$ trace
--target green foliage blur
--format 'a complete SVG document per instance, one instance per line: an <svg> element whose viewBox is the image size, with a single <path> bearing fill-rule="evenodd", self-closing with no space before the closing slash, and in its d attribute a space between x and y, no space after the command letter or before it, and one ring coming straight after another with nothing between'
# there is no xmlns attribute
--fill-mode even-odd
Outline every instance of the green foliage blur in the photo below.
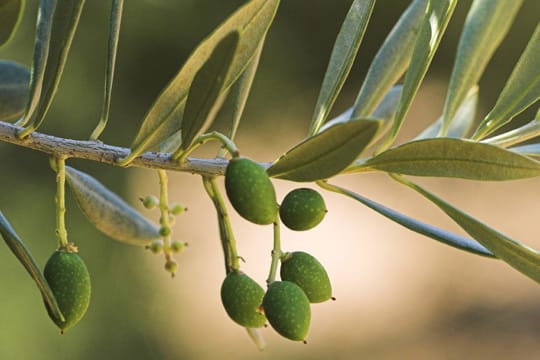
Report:
<svg viewBox="0 0 540 360"><path fill-rule="evenodd" d="M223 276L222 263L207 264L204 253L190 249L179 257L179 275L172 281L162 269L162 260L143 250L114 242L99 233L85 219L69 195L67 219L69 239L78 245L92 276L93 292L90 309L80 324L62 336L48 318L38 291L22 267L4 245L0 245L0 359L180 359L222 358L229 355L238 358L282 358L294 348L294 358L324 359L335 358L391 358L385 335L370 343L359 341L357 347L339 348L339 326L331 338L320 337L308 345L290 344L271 336L267 350L259 355L245 333L222 315L217 326L213 317L222 310L219 301L219 285ZM307 132L314 105L336 34L351 2L314 0L310 1L283 1L267 38L259 69L240 130L238 143L245 153L269 162ZM199 42L244 1L171 0L138 0L125 3L110 121L100 140L112 145L129 146L149 106ZM87 1L57 97L40 131L68 138L87 139L100 116L106 56L110 1ZM55 180L46 155L0 142L0 207L41 265L56 248L54 209ZM525 2L507 38L496 53L480 83L480 109L488 109L493 103L538 21L540 2L530 0ZM335 107L336 114L351 105L372 57L408 2L381 0L377 4L353 70ZM468 330L481 331L512 325L517 332L538 333L540 314L537 309L522 310L512 318L500 318L500 324L492 323L485 309L462 317L439 320L441 336L459 331L461 325L476 321L476 326L464 326ZM143 170L123 169L77 160L68 163L93 175L133 204L144 194L134 185ZM461 1L458 6L428 74L429 81L447 83L450 74L459 33L471 1ZM0 58L14 60L30 65L37 0L28 0L22 24L12 42L0 50ZM215 280L210 285L216 292L206 298L194 298L190 295L197 282L197 272L210 272ZM220 255L214 213L201 215L212 220L203 226L215 232L214 238L199 238ZM232 331L237 342L229 348L207 334ZM183 191L198 193L199 202L207 204L201 184L193 180L180 185L196 187ZM148 183L144 188L157 193L157 175L144 176ZM177 227L179 237L199 231ZM519 117L525 121L533 117L530 110ZM187 315L198 307L197 320ZM402 334L401 343L409 344L411 339ZM409 349L402 358L419 353ZM422 329L417 329L411 336L422 336ZM249 148L258 142L260 148Z"/></svg>

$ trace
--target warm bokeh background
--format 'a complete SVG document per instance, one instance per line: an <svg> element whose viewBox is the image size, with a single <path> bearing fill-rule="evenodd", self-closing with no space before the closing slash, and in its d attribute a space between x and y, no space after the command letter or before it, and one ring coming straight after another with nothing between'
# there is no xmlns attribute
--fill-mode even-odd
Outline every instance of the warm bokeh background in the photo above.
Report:
<svg viewBox="0 0 540 360"><path fill-rule="evenodd" d="M313 306L309 345L289 342L268 329L262 330L269 347L260 354L242 329L227 318L219 300L219 287L224 275L214 211L196 175L170 173L171 199L184 202L191 210L176 221L175 237L190 243L188 250L178 257L180 269L173 281L163 269L163 259L143 250L109 240L88 224L69 195L67 221L70 240L77 243L93 277L92 303L84 321L61 337L47 316L38 291L21 266L4 245L0 245L0 359L280 359L284 358L329 359L534 359L540 357L540 287L503 263L460 252L408 231L356 203L330 193L325 194L330 213L317 229L302 234L283 230L284 249L309 251L327 266L338 301ZM283 1L271 30L237 142L244 154L262 161L271 161L305 135L335 36L351 1ZM110 123L101 140L128 147L148 107L199 41L243 1L163 0L126 1ZM97 122L101 104L110 1L88 1L57 99L43 128L43 132L79 139L86 139ZM7 144L0 144L0 207L32 251L42 265L56 246L54 231L54 178L45 155ZM540 188L538 180L491 183L437 179L421 179L428 188L514 238L540 249L537 233ZM460 1L426 80L411 110L401 140L411 137L440 115L459 33L471 1ZM526 0L516 23L491 62L480 84L479 116L488 112L539 19L540 2ZM454 231L460 230L428 203L379 174L341 177L337 181L371 198L419 218ZM336 113L351 105L373 54L408 2L383 0L377 4L356 64L336 107ZM140 208L136 197L158 191L157 175L151 171L135 169L126 170L83 161L69 163L89 172ZM249 224L235 215L233 220L241 254L247 261L243 269L262 284L267 275L272 229ZM21 27L13 43L0 50L0 57L30 64L37 0L29 0ZM297 184L274 181L280 198ZM533 117L533 110L520 117L523 122ZM215 148L211 147L201 155L213 156Z"/></svg>

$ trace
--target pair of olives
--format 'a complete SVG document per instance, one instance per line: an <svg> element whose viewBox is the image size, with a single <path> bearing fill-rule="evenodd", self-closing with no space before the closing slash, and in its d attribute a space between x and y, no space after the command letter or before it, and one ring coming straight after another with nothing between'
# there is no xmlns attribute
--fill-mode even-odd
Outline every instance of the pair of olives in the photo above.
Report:
<svg viewBox="0 0 540 360"><path fill-rule="evenodd" d="M236 211L245 219L259 225L267 225L272 223L277 219L278 213L283 223L292 230L308 230L319 224L323 219L327 211L322 196L314 190L307 188L296 189L287 194L283 200L281 206L277 205L275 190L264 168L255 162L247 158L232 158L228 165L225 174L225 185L228 198Z"/></svg>
<svg viewBox="0 0 540 360"><path fill-rule="evenodd" d="M305 341L309 328L311 316L310 303L316 303L325 301L331 298L332 291L330 281L324 268L319 261L309 254L299 251L286 254L282 257L280 273L281 281L273 281L265 292L261 286L247 275L241 272L230 272L222 283L221 292L222 303L230 318L241 326L253 328L262 327L268 321L272 327L281 335L291 340L298 341Z"/></svg>

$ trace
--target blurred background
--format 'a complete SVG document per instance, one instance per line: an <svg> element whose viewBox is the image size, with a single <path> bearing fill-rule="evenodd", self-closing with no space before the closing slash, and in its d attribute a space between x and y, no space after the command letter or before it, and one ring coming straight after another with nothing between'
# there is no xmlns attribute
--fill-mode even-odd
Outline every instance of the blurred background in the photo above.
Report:
<svg viewBox="0 0 540 360"><path fill-rule="evenodd" d="M173 280L163 269L164 259L139 248L115 242L96 231L85 219L68 192L67 223L70 241L75 242L91 273L93 289L91 306L82 322L62 336L48 317L37 288L5 245L0 246L0 359L220 359L305 359L537 359L540 355L540 286L503 263L461 252L406 230L357 203L331 193L324 194L330 212L320 226L308 232L296 233L283 229L283 250L307 250L324 264L332 280L336 301L313 305L308 345L290 342L268 328L261 331L269 346L259 353L243 329L229 320L220 303L219 288L225 274L214 211L197 175L170 172L170 200L185 203L190 210L176 220L175 238L190 243L186 251L177 257L180 269ZM335 37L351 1L283 1L270 31L237 141L243 154L260 161L272 161L305 136ZM128 147L149 106L199 42L244 1L167 0L137 0L125 4L110 122L101 139L110 144ZM110 1L87 1L56 101L40 131L69 138L87 139L98 120L102 98ZM54 228L54 178L46 155L0 142L0 207L42 266L56 247ZM513 238L540 249L537 229L540 189L538 179L497 183L441 179L418 179L427 188ZM441 114L459 34L471 1L460 1L425 81L411 109L399 141L412 138ZM490 110L539 19L540 2L526 0L508 36L495 55L480 83L479 119ZM431 205L381 174L338 177L335 182L412 216L461 234L460 230ZM409 2L381 0L377 4L350 78L335 106L335 115L352 104L370 62L382 41ZM90 173L157 222L158 213L141 209L137 197L158 193L158 178L155 171L119 168L73 159L69 164ZM261 284L266 280L270 257L272 228L252 225L232 214L240 254L247 260L242 269ZM12 43L0 50L0 58L31 64L37 0L28 0L21 26ZM275 180L279 200L298 184ZM214 157L216 148L210 145L196 154ZM532 108L515 121L524 122L535 116ZM228 108L221 113L218 129L226 125Z"/></svg>

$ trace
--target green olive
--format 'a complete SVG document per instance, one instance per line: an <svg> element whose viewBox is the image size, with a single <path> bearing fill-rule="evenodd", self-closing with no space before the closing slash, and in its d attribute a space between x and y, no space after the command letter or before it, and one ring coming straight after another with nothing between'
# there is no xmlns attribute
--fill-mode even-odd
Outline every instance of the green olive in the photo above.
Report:
<svg viewBox="0 0 540 360"><path fill-rule="evenodd" d="M222 303L227 313L232 320L242 326L252 328L258 328L264 326L266 319L260 308L264 294L264 289L256 282L244 273L236 272L231 272L226 277L221 286L221 297Z"/></svg>
<svg viewBox="0 0 540 360"><path fill-rule="evenodd" d="M287 254L282 260L280 271L280 275L281 279L293 282L302 288L311 303L318 303L326 301L332 298L332 289L330 281L326 271L320 262L310 254L300 251Z"/></svg>
<svg viewBox="0 0 540 360"><path fill-rule="evenodd" d="M275 281L269 285L268 289L263 299L263 308L266 316L271 326L281 335L291 340L298 341L305 341L308 332L311 317L310 304L308 299L305 293L299 286L292 282L286 281Z"/></svg>
<svg viewBox="0 0 540 360"><path fill-rule="evenodd" d="M271 224L276 220L278 208L274 188L264 168L255 162L249 159L240 157L231 159L226 169L225 180L226 193L233 207L243 218L256 224L263 225Z"/></svg>
<svg viewBox="0 0 540 360"><path fill-rule="evenodd" d="M84 315L89 305L91 290L90 276L84 262L76 252L70 252L69 250L59 249L53 253L46 263L44 270L44 275L55 297L59 307L66 321L62 321L54 317L48 308L49 315L56 325L61 329L62 333L72 327L79 322Z"/></svg>
<svg viewBox="0 0 540 360"><path fill-rule="evenodd" d="M290 229L299 231L304 230L308 230L319 224L323 219L327 211L324 200L318 192L312 189L306 188L301 188L290 191L283 200L279 210L280 217L283 223Z"/></svg>

